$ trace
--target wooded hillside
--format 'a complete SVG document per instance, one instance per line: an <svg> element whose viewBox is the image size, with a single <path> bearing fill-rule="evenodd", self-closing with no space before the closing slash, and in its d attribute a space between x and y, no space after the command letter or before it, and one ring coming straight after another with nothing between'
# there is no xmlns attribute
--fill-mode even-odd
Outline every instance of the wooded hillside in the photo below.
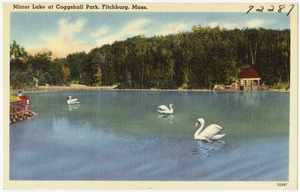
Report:
<svg viewBox="0 0 300 192"><path fill-rule="evenodd" d="M82 52L69 54L66 58L51 59L52 52L45 52L30 56L23 47L14 42L10 48L10 70L11 86L15 87L41 85L45 84L54 85L67 85L71 83L79 83L87 85L107 85L118 84L120 88L176 88L185 83L190 88L210 88L215 84L230 84L236 80L240 71L246 67L253 67L260 75L263 82L268 85L284 82L289 83L290 77L290 30L248 29L239 29L229 30L218 28L203 28L199 26L193 26L193 31L162 36L146 37L142 35L92 49L89 53Z"/></svg>

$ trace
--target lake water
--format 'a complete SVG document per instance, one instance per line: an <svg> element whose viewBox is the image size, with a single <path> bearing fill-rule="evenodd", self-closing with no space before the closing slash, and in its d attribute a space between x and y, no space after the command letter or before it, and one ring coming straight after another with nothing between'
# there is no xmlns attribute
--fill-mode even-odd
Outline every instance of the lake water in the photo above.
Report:
<svg viewBox="0 0 300 192"><path fill-rule="evenodd" d="M110 181L114 180L127 181L143 180L160 181L282 181L288 181L289 151L289 93L255 92L218 92L164 91L120 91L89 90L85 91L70 91L36 92L26 94L32 102L31 109L39 114L28 120L10 125L10 180L99 180ZM226 135L221 142L208 143L194 139L193 134L198 128L194 125L199 117L205 118L206 125L214 123L222 126ZM174 115L162 117L156 110L159 104L174 105ZM69 95L80 99L81 104L72 106L65 104Z"/></svg>

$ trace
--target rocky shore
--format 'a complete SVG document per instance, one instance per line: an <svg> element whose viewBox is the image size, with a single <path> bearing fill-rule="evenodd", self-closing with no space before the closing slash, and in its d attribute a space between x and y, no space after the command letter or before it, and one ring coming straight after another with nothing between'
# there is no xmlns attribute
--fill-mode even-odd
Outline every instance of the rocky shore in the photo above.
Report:
<svg viewBox="0 0 300 192"><path fill-rule="evenodd" d="M15 123L23 120L28 119L36 115L36 113L28 108L27 102L24 100L22 101L11 101L10 104L10 123Z"/></svg>

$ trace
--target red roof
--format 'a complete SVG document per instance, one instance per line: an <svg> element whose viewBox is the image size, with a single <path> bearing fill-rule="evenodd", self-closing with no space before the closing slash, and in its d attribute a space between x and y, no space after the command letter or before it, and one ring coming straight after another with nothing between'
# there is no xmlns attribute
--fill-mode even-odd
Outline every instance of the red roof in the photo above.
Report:
<svg viewBox="0 0 300 192"><path fill-rule="evenodd" d="M257 71L252 68L248 67L250 68L247 68L243 69L239 75L239 78L260 78L260 77Z"/></svg>

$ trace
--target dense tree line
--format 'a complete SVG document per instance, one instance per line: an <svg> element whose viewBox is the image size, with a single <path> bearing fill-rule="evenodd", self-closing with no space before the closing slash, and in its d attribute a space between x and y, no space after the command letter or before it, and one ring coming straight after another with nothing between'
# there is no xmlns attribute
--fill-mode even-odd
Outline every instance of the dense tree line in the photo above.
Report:
<svg viewBox="0 0 300 192"><path fill-rule="evenodd" d="M73 82L89 85L107 85L118 84L120 88L175 88L185 84L190 88L210 88L215 84L230 84L236 80L240 71L246 67L252 67L258 71L264 83L270 85L281 82L289 83L290 75L290 30L244 29L225 30L218 27L214 28L197 26L193 26L192 32L185 32L163 36L146 37L141 35L95 48L88 53L82 52L69 54L66 58L51 59L52 52L39 53L34 55L29 55L24 48L14 42L10 48L10 70L11 86L32 86L41 84L58 85L67 85Z"/></svg>

